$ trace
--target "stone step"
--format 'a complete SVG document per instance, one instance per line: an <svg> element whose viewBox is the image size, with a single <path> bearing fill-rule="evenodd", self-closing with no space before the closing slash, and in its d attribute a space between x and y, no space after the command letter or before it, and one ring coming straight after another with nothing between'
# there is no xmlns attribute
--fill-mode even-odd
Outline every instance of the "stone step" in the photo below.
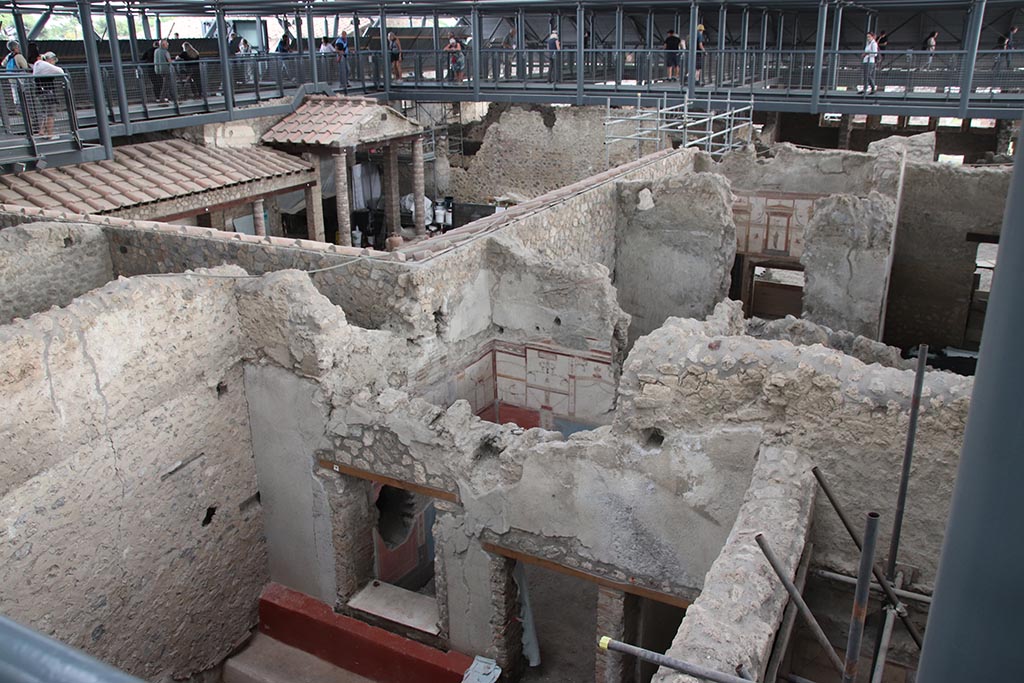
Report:
<svg viewBox="0 0 1024 683"><path fill-rule="evenodd" d="M225 662L223 673L223 683L373 683L371 680L340 668L303 651L280 642L262 633L257 633L243 651Z"/></svg>

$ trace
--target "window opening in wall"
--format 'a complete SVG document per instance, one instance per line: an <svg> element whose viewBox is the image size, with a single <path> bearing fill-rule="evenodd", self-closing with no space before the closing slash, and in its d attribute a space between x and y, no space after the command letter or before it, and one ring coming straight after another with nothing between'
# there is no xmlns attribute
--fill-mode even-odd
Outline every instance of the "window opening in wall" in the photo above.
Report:
<svg viewBox="0 0 1024 683"><path fill-rule="evenodd" d="M964 121L960 118L952 117L940 117L938 120L938 127L948 127L961 128Z"/></svg>
<svg viewBox="0 0 1024 683"><path fill-rule="evenodd" d="M996 119L983 119L971 119L970 124L970 128L980 128L984 129L989 128L995 128L996 124Z"/></svg>
<svg viewBox="0 0 1024 683"><path fill-rule="evenodd" d="M802 310L802 302L804 283L804 273L798 266L756 265L753 268L752 284L749 302L749 315L767 319L776 319L790 315L800 317Z"/></svg>
<svg viewBox="0 0 1024 683"><path fill-rule="evenodd" d="M405 589L433 595L434 557L434 541L432 532L436 509L431 499L401 488L388 485L375 485L378 491L375 504L378 521L374 531L375 577L380 580Z"/></svg>
<svg viewBox="0 0 1024 683"><path fill-rule="evenodd" d="M911 116L908 120L908 126L920 126L927 127L930 123L930 117L924 116Z"/></svg>
<svg viewBox="0 0 1024 683"><path fill-rule="evenodd" d="M965 159L965 155L938 154L938 160L939 162L951 164L956 165L962 165Z"/></svg>
<svg viewBox="0 0 1024 683"><path fill-rule="evenodd" d="M432 531L435 518L433 499L399 487L374 483L374 489L377 523L373 529L374 563L374 578L348 601L347 606L356 611L433 635L439 634L440 619L434 577L435 545Z"/></svg>
<svg viewBox="0 0 1024 683"><path fill-rule="evenodd" d="M883 125L898 125L899 121L899 117L895 115L883 115L880 119L880 123Z"/></svg>
<svg viewBox="0 0 1024 683"><path fill-rule="evenodd" d="M992 243L982 243L977 245L971 298L964 338L964 347L969 350L979 350L981 338L997 258L998 244Z"/></svg>

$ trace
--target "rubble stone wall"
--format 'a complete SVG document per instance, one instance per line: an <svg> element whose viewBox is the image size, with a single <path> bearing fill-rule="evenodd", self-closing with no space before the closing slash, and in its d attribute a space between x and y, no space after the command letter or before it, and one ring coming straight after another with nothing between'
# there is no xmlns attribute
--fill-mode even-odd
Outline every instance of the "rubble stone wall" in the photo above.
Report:
<svg viewBox="0 0 1024 683"><path fill-rule="evenodd" d="M0 460L0 613L143 678L182 677L219 664L249 633L256 620L257 597L267 577L262 515L253 466L232 280L197 277L117 280L67 305L0 328L0 394L5 397L0 426L5 443Z"/></svg>
<svg viewBox="0 0 1024 683"><path fill-rule="evenodd" d="M611 142L610 155L605 145L606 111L604 107L553 107L543 110L513 106L501 113L499 118L487 128L480 148L475 155L467 158L468 168L451 167L449 193L460 201L490 203L496 197L508 196L531 199L602 172L606 169L637 158L636 143L628 141ZM618 129L626 134L635 133L635 123L618 124ZM655 151L653 143L644 143L643 155Z"/></svg>
<svg viewBox="0 0 1024 683"><path fill-rule="evenodd" d="M675 319L636 343L628 358L620 382L619 409L613 426L641 431L647 429L687 429L756 424L766 431L766 443L795 448L821 467L849 515L876 510L883 516L879 547L887 547L894 510L914 380L914 372L868 364L821 346L794 346L788 342L754 340L743 335L744 324L738 302L724 302L706 322ZM962 442L973 380L946 372L929 372L926 376L899 561L919 569L911 585L928 593L933 585ZM855 576L858 558L834 512L819 500L814 531L815 564Z"/></svg>
<svg viewBox="0 0 1024 683"><path fill-rule="evenodd" d="M42 223L0 230L0 271L2 278L0 289L0 323L6 323L17 317L25 317L53 306L64 306L76 297L109 282L114 276L108 243L103 231L96 225Z"/></svg>
<svg viewBox="0 0 1024 683"><path fill-rule="evenodd" d="M622 217L617 238L614 282L620 303L632 317L629 334L630 342L656 329L670 316L704 318L728 294L736 248L736 228L732 216L733 196L728 182L723 176L707 173L663 177L659 180L624 182L619 184Z"/></svg>
<svg viewBox="0 0 1024 683"><path fill-rule="evenodd" d="M725 546L706 575L702 593L688 609L667 655L732 675L741 664L759 680L763 677L788 598L788 594L755 541L755 535L762 533L790 576L794 575L809 535L817 486L810 471L812 462L806 455L792 450L769 447L760 450L751 483ZM697 683L697 679L663 668L653 678L655 683Z"/></svg>

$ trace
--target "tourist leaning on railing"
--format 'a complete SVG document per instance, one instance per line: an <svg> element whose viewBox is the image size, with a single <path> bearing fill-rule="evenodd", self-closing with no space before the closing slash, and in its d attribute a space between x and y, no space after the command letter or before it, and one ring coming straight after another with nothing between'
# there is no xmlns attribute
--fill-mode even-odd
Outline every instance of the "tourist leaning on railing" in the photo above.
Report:
<svg viewBox="0 0 1024 683"><path fill-rule="evenodd" d="M35 77L36 95L39 124L37 132L39 136L54 138L59 137L54 134L54 116L57 104L60 85L58 78L65 76L65 71L56 65L58 58L52 51L43 53L33 66L33 76Z"/></svg>

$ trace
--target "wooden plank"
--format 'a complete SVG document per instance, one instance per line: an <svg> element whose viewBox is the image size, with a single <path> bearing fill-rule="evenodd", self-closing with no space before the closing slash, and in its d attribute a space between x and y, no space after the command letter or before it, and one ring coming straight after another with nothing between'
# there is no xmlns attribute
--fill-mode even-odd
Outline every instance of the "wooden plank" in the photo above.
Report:
<svg viewBox="0 0 1024 683"><path fill-rule="evenodd" d="M550 560L530 555L508 548L487 542L481 542L483 549L489 553L501 556L588 581L604 587L613 589L684 609L690 606L692 602L683 598L628 583L619 582L566 566Z"/></svg>
<svg viewBox="0 0 1024 683"><path fill-rule="evenodd" d="M377 473L364 470L325 459L319 459L319 464L321 468L361 479L370 481L417 493L429 497L455 503L460 503L459 496L455 493L424 485L408 482Z"/></svg>

